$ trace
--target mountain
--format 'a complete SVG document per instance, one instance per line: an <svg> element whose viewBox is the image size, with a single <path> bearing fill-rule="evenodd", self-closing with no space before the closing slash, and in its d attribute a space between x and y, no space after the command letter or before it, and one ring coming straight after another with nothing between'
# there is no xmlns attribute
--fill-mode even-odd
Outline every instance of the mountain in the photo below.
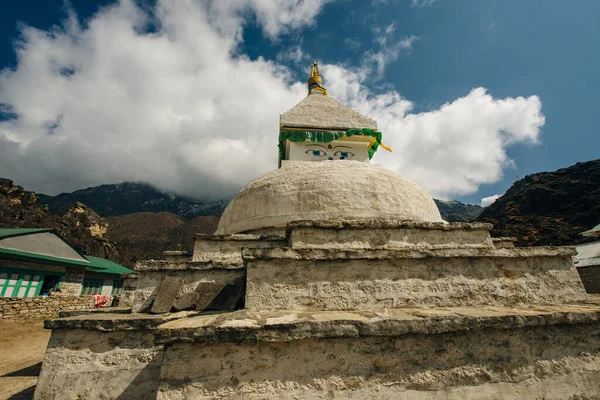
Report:
<svg viewBox="0 0 600 400"><path fill-rule="evenodd" d="M127 182L119 184L107 184L52 196L27 192L18 186L4 190L18 193L19 200L6 200L4 206L0 205L0 226L56 227L63 236L78 249L88 254L109 258L127 266L132 266L136 259L161 259L163 251L170 250L193 251L192 233L214 233L220 217L229 200L203 201L161 192L148 184ZM436 200L443 218L451 222L472 221L481 211L481 207L453 201ZM11 202L20 202L21 206L17 211ZM1 217L8 209L8 203L11 210L7 218ZM90 235L96 239L91 240ZM3 220L13 221L8 223Z"/></svg>
<svg viewBox="0 0 600 400"><path fill-rule="evenodd" d="M169 212L185 218L193 218L197 216L221 215L229 200L206 201L198 200L176 195L171 193L164 193L145 183L138 183L126 182L118 184L107 184L79 190L69 193L64 193L54 196L39 194L40 202L48 207L51 212L56 213L63 212L71 203L80 202L92 208L103 217L109 217L141 212Z"/></svg>
<svg viewBox="0 0 600 400"><path fill-rule="evenodd" d="M55 215L51 214L46 207L41 205L35 193L25 190L8 179L0 178L0 227L9 228L53 228L73 247L78 251L84 254L109 259L116 262L121 262L120 255L116 244L107 238L108 222L90 208L80 202L72 204L59 214Z"/></svg>
<svg viewBox="0 0 600 400"><path fill-rule="evenodd" d="M456 201L450 201L434 199L437 206L443 219L449 222L470 222L476 219L480 215L483 210L483 208L477 205L466 204Z"/></svg>
<svg viewBox="0 0 600 400"><path fill-rule="evenodd" d="M476 221L494 223L493 236L509 236L517 238L517 245L523 246L542 245L572 245L588 241L578 234L600 223L600 160L583 162L552 172L547 172L530 175L514 183L506 193L483 211Z"/></svg>
<svg viewBox="0 0 600 400"><path fill-rule="evenodd" d="M40 202L48 206L50 211L56 213L61 212L76 201L86 204L104 217L111 217L143 212L168 212L189 219L201 216L220 216L230 200L206 201L188 198L170 193L164 193L147 184L126 182L119 184L108 184L79 190L69 193L64 193L54 196L39 194ZM465 204L455 201L435 200L444 219L450 222L468 222L474 220L482 211L481 206Z"/></svg>
<svg viewBox="0 0 600 400"><path fill-rule="evenodd" d="M137 259L163 259L162 251L173 250L193 251L193 244L192 233L213 233L216 229L219 219L215 216L201 216L191 219L187 219L168 212L141 212L108 218L109 226L107 237L118 243L121 252L126 264L131 265Z"/></svg>

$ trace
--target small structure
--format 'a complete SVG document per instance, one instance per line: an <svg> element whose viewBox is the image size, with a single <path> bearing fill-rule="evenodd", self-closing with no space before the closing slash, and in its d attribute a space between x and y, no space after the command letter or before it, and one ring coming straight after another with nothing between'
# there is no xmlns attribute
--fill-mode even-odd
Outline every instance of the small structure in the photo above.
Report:
<svg viewBox="0 0 600 400"><path fill-rule="evenodd" d="M52 331L35 394L36 399L78 398L231 399L404 399L597 398L600 394L600 305L590 302L573 264L574 247L514 248L511 237L495 241L490 236L491 225L478 223L446 223L429 194L416 184L378 166L348 158L310 162L302 161L302 151L294 152L294 144L309 146L313 141L333 150L338 139L344 146L358 135L332 137L313 135L315 127L325 132L343 132L344 127L374 129L350 112L335 114L341 108L329 101L314 63L307 97L299 103L301 111L282 114L282 128L308 128L302 141L280 134L281 168L264 175L240 191L224 211L216 235L197 235L192 256L170 253L167 260L138 263L138 281L129 294L134 313L81 315L45 322ZM369 143L359 141L351 146L368 148ZM229 312L202 312L212 308ZM328 120L331 126L317 124Z"/></svg>
<svg viewBox="0 0 600 400"><path fill-rule="evenodd" d="M47 296L53 293L74 296L97 294L113 296L120 294L123 290L123 275L134 271L105 259L80 254L65 241L52 229L24 229L0 228L0 297L17 298L30 298L40 296Z"/></svg>
<svg viewBox="0 0 600 400"><path fill-rule="evenodd" d="M371 159L380 146L392 151L381 143L382 135L377 129L377 122L362 115L358 112L328 96L318 69L318 65L314 61L308 83L308 95L290 110L280 116L279 153L280 166L283 160L306 161L341 160L351 160L367 162Z"/></svg>
<svg viewBox="0 0 600 400"><path fill-rule="evenodd" d="M577 255L574 256L575 267L576 267L587 293L600 294L600 224L587 231L581 233L582 236L590 238L598 238L598 240L593 242L583 244L576 246L577 251Z"/></svg>

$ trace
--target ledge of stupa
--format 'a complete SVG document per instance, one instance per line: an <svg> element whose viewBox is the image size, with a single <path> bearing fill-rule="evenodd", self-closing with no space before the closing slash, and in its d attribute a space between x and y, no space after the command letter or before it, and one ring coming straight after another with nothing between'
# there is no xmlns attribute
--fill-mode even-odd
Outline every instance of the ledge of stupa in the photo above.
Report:
<svg viewBox="0 0 600 400"><path fill-rule="evenodd" d="M338 260L342 261L353 260L434 259L463 258L500 258L521 259L551 257L571 257L577 253L574 246L544 246L521 248L500 248L488 247L484 248L458 247L447 248L443 247L437 248L433 247L425 248L415 246L414 248L379 249L347 249L343 251L329 248L318 249L312 248L303 248L299 249L286 247L256 249L258 248L246 248L242 250L242 256L245 261L286 260L302 260L306 261L319 260Z"/></svg>
<svg viewBox="0 0 600 400"><path fill-rule="evenodd" d="M494 247L490 232L493 225L482 223L456 223L411 221L382 218L369 218L365 219L343 219L309 220L294 221L287 224L286 235L289 241L289 246L295 249L307 248L348 250L355 249L388 249L411 248L457 248L461 247L488 248Z"/></svg>
<svg viewBox="0 0 600 400"><path fill-rule="evenodd" d="M574 304L552 305L532 305L512 307L497 306L416 308L344 311L296 311L284 310L262 311L241 310L228 312L206 312L186 311L165 314L91 313L49 320L44 323L45 329L79 329L93 331L155 330L156 343L165 344L179 342L231 342L286 341L316 338L383 336L397 336L409 334L435 334L485 328L510 329L539 325L580 324L600 321L600 302L590 296L589 301Z"/></svg>
<svg viewBox="0 0 600 400"><path fill-rule="evenodd" d="M541 325L576 324L588 323L600 321L600 306L591 302L572 305L532 305L525 307L497 307L499 306L396 309L385 309L373 311L335 311L301 312L286 311L256 312L241 310L229 313L192 316L167 322L159 326L156 332L156 342L164 344L179 342L230 342L287 341L309 339L380 336L397 336L411 334L433 334L491 328L498 329L511 329Z"/></svg>
<svg viewBox="0 0 600 400"><path fill-rule="evenodd" d="M244 268L243 263L232 262L223 262L215 260L207 261L193 261L189 260L185 261L150 260L149 260L142 260L136 262L134 269L138 274L143 271L174 271L197 270L201 270L205 271L212 270L234 270Z"/></svg>

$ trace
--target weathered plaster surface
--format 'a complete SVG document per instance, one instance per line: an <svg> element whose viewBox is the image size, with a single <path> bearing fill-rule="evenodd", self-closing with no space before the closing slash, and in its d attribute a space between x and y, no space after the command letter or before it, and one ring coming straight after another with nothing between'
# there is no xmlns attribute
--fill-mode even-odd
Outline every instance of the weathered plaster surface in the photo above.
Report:
<svg viewBox="0 0 600 400"><path fill-rule="evenodd" d="M229 313L197 315L173 320L160 325L156 332L156 343L169 344L184 342L215 343L226 342L241 343L261 341L274 342L310 339L351 338L375 336L428 335L462 331L489 329L513 329L544 325L563 325L594 324L600 322L600 307L595 303L555 306L505 307L498 306L388 309L359 311L254 311L240 310ZM56 321L58 327L72 326L73 320ZM103 325L103 329L111 329L109 325Z"/></svg>
<svg viewBox="0 0 600 400"><path fill-rule="evenodd" d="M234 234L230 235L195 235L194 248L192 262L208 262L212 261L239 265L243 267L243 261L241 255L242 248L250 247L255 248L264 248L285 246L287 242L284 237L278 237L257 235L245 234Z"/></svg>
<svg viewBox="0 0 600 400"><path fill-rule="evenodd" d="M189 312L159 316L115 314L83 315L46 322L46 327L54 330L44 362L35 399L79 398L86 399L180 399L257 398L317 399L324 398L357 399L516 399L521 398L560 399L566 398L591 399L600 395L600 308L597 303L573 305L513 308L507 307L467 307L346 312L258 312L242 311L204 315Z"/></svg>
<svg viewBox="0 0 600 400"><path fill-rule="evenodd" d="M455 229L451 230L433 229L405 228L400 226L392 228L371 228L355 229L351 228L337 229L314 227L299 227L288 229L290 248L313 248L346 250L347 249L390 249L410 247L449 248L460 247L494 247L488 228L483 227L479 229Z"/></svg>
<svg viewBox="0 0 600 400"><path fill-rule="evenodd" d="M70 330L54 330L50 339L36 389L35 400L64 399L146 399L156 398L158 382L163 355L163 346L155 345L152 330L134 331L107 332L74 329Z"/></svg>
<svg viewBox="0 0 600 400"><path fill-rule="evenodd" d="M170 251L164 251L163 254L164 260L170 262L181 262L190 261L192 256L192 253L185 251L174 250Z"/></svg>
<svg viewBox="0 0 600 400"><path fill-rule="evenodd" d="M517 239L518 238L510 237L497 237L499 238L494 238L492 239L494 247L499 248L515 248L514 243Z"/></svg>
<svg viewBox="0 0 600 400"><path fill-rule="evenodd" d="M410 307L443 307L493 305L558 304L585 301L586 294L571 259L573 249L567 248L495 249L484 249L384 250L360 250L337 252L327 250L257 249L244 249L247 266L246 308L250 310L357 310Z"/></svg>
<svg viewBox="0 0 600 400"><path fill-rule="evenodd" d="M600 391L600 328L596 315L589 323L544 325L548 321L530 311L531 316L521 313L523 321L536 319L542 325L515 327L486 327L482 317L462 318L463 329L441 333L414 333L397 336L377 336L376 329L370 335L351 330L351 326L369 326L369 315L350 315L327 318L327 313L312 316L320 325L305 326L304 333L312 329L313 338L286 341L268 340L263 341L174 343L167 346L161 372L158 399L169 400L190 398L207 399L225 398L344 399L564 399L568 398L587 399L598 398ZM236 332L258 330L259 320L246 317L238 320ZM279 316L279 325L273 325L271 331L276 335L294 325L292 314ZM346 337L315 339L321 331L318 327L328 327L329 331L348 332ZM431 317L429 325L434 331L448 322L448 317ZM165 325L186 324L182 319ZM487 320L498 318L488 314ZM226 327L222 321L218 321L219 326Z"/></svg>
<svg viewBox="0 0 600 400"><path fill-rule="evenodd" d="M418 185L383 168L375 165L353 161L338 160L322 162L300 162L286 163L280 169L267 173L242 189L229 204L220 219L216 234L227 234L253 231L269 227L277 227L284 228L288 222L297 220L347 218L373 218L377 217L404 220L443 222L439 211L430 195Z"/></svg>
<svg viewBox="0 0 600 400"><path fill-rule="evenodd" d="M138 275L136 288L127 303L131 302L132 307L134 312L141 312L145 310L150 306L156 295L160 285L166 276L175 276L184 278L185 281L182 293L194 291L200 282L214 282L224 284L233 283L238 278L243 278L244 272L241 265L234 265L225 263L197 262L180 262L182 263L170 262L149 261L137 263L135 269Z"/></svg>
<svg viewBox="0 0 600 400"><path fill-rule="evenodd" d="M377 122L362 115L358 112L347 106L332 98L318 93L315 93L307 96L291 109L280 116L280 127L301 127L346 130L352 128L369 128L377 131Z"/></svg>

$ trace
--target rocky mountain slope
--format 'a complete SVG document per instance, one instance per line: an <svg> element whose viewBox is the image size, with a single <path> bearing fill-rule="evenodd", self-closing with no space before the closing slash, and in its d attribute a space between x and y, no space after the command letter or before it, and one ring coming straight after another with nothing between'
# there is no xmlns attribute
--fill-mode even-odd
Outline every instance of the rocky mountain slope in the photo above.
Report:
<svg viewBox="0 0 600 400"><path fill-rule="evenodd" d="M47 208L41 205L35 193L25 190L8 179L0 178L0 227L11 228L53 228L77 250L84 254L110 259L117 262L121 261L120 255L115 243L106 238L109 223L90 208L81 203L74 203L67 207L64 211L57 215L50 214Z"/></svg>
<svg viewBox="0 0 600 400"><path fill-rule="evenodd" d="M100 217L93 209L79 202L64 206L59 214L52 214L46 206L42 205L34 192L25 190L8 179L0 178L0 227L54 228L62 236L76 249L85 254L109 259L127 266L133 266L135 259L160 259L163 251L170 250L179 250L192 251L193 243L190 234L195 233L213 233L218 223L218 216L204 216L187 219L169 212L139 212L107 218Z"/></svg>
<svg viewBox="0 0 600 400"><path fill-rule="evenodd" d="M517 245L521 246L540 245L572 245L587 241L578 234L600 223L600 160L583 162L552 172L547 172L530 175L514 183L506 193L483 211L476 221L494 223L493 236L510 236L518 238Z"/></svg>
<svg viewBox="0 0 600 400"><path fill-rule="evenodd" d="M153 213L149 212L141 212L108 218L109 226L107 237L118 243L122 256L128 264L133 264L136 259L163 259L162 252L168 250L175 250L192 251L193 247L192 233L213 233L216 229L219 218L214 216L202 216L191 219L185 219L172 213L166 212Z"/></svg>
<svg viewBox="0 0 600 400"><path fill-rule="evenodd" d="M434 199L437 206L443 219L449 222L470 222L476 219L482 212L483 208L477 205L466 204L456 201L450 201Z"/></svg>
<svg viewBox="0 0 600 400"><path fill-rule="evenodd" d="M109 217L141 212L169 212L185 218L193 218L199 216L221 215L229 200L206 201L193 199L168 193L164 193L145 183L124 182L119 184L109 184L86 188L69 193L64 193L54 196L39 194L40 202L48 207L51 212L59 213L75 202L80 202L86 204L104 217Z"/></svg>
<svg viewBox="0 0 600 400"><path fill-rule="evenodd" d="M132 266L136 259L160 259L164 250L178 250L191 251L193 247L191 233L211 233L215 231L220 217L229 200L209 202L191 199L161 192L149 185L138 183L125 183L114 185L102 185L55 196L35 195L5 179L0 181L0 227L48 227L57 229L74 247L86 254L108 258L127 266ZM481 210L479 206L467 205L454 201L436 201L443 217L450 222L469 221L475 218Z"/></svg>

